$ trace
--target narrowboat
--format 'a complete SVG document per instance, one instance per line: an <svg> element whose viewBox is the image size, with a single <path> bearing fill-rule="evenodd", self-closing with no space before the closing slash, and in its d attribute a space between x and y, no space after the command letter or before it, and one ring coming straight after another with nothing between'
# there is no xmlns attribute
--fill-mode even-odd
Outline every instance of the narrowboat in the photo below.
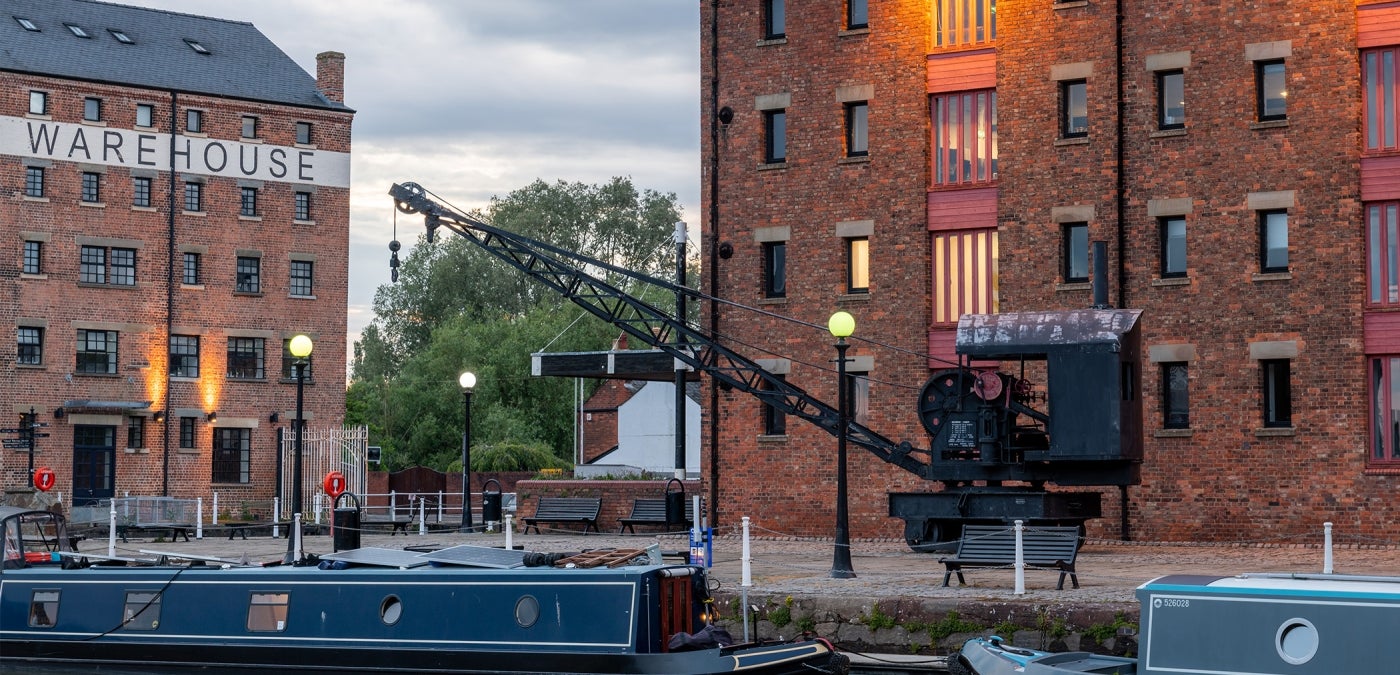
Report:
<svg viewBox="0 0 1400 675"><path fill-rule="evenodd" d="M156 553L149 559L107 557L73 551L61 514L0 506L0 670L19 672L42 665L96 671L131 668L143 671L219 672L460 673L641 673L672 674L747 673L773 675L848 672L847 659L824 640L728 645L711 621L714 611L705 569L642 556L614 567L558 567L554 556L465 545L431 552L367 548L264 564L210 558L179 565Z"/></svg>
<svg viewBox="0 0 1400 675"><path fill-rule="evenodd" d="M1077 673L1183 675L1334 675L1394 672L1395 665L1385 648L1400 622L1400 577L1330 574L1264 573L1233 576L1171 575L1152 580L1136 589L1141 609L1137 659L1093 655L1081 652L1051 653L1013 647L998 637L970 639L950 662L950 672L983 675L1066 675Z"/></svg>

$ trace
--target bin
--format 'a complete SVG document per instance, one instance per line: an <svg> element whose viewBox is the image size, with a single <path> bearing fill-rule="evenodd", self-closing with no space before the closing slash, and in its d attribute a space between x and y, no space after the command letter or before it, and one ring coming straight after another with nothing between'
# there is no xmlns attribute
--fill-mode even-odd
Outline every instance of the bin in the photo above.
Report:
<svg viewBox="0 0 1400 675"><path fill-rule="evenodd" d="M361 527L360 506L358 497L349 492L345 492L336 498L336 507L332 512L333 552L337 551L357 549L361 547ZM356 502L354 507L343 507L339 506L341 499L348 495Z"/></svg>
<svg viewBox="0 0 1400 675"><path fill-rule="evenodd" d="M668 481L665 494L666 522L668 526L681 525L685 524L685 502L684 485L680 480L673 478ZM671 491L672 482L678 487L679 491Z"/></svg>
<svg viewBox="0 0 1400 675"><path fill-rule="evenodd" d="M500 490L500 484L494 479L490 479L483 485L482 500L482 521L487 524L499 523L502 519L502 494ZM485 489L492 483L496 484L497 490L493 492Z"/></svg>

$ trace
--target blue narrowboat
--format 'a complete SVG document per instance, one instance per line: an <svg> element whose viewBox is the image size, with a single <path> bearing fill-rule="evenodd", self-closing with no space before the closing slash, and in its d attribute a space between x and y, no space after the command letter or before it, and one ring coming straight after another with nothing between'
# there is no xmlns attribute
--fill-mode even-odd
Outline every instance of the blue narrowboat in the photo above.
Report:
<svg viewBox="0 0 1400 675"><path fill-rule="evenodd" d="M846 658L820 639L774 644L709 645L704 638L715 635L706 572L703 567L631 561L618 567L560 568L546 556L469 545L425 553L388 549L359 549L286 564L260 565L213 559L178 565L109 558L71 551L61 515L0 506L0 667L46 664L214 672L247 670L388 673L753 673L757 674L846 673Z"/></svg>

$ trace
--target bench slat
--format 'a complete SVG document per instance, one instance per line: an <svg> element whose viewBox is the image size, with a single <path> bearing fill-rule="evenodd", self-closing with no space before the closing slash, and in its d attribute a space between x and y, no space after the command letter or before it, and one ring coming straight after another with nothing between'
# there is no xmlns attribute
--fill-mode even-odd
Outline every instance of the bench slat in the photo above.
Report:
<svg viewBox="0 0 1400 675"><path fill-rule="evenodd" d="M1015 533L1011 527L969 525L964 527L963 536L953 557L939 559L946 567L943 585L948 586L952 574L957 573L960 584L965 584L962 571L963 567L1000 567L1015 564ZM1029 527L1022 530L1022 558L1027 566L1060 570L1060 578L1056 589L1062 589L1065 576L1070 576L1075 589L1079 587L1075 565L1079 542L1079 527Z"/></svg>

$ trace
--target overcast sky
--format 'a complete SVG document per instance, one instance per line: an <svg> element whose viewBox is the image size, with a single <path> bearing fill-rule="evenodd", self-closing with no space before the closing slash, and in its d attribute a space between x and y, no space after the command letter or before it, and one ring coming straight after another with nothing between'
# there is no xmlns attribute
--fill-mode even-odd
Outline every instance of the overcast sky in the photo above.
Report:
<svg viewBox="0 0 1400 675"><path fill-rule="evenodd" d="M374 289L389 282L387 242L392 238L392 203L386 192L392 182L415 181L467 210L536 180L600 183L614 176L630 176L638 188L677 193L692 231L699 230L699 3L694 0L182 0L114 0L121 3L250 22L313 76L316 53L329 50L346 53L345 103L357 111L353 126L348 329L352 341L371 320ZM423 230L421 218L400 218L399 239L408 247Z"/></svg>

